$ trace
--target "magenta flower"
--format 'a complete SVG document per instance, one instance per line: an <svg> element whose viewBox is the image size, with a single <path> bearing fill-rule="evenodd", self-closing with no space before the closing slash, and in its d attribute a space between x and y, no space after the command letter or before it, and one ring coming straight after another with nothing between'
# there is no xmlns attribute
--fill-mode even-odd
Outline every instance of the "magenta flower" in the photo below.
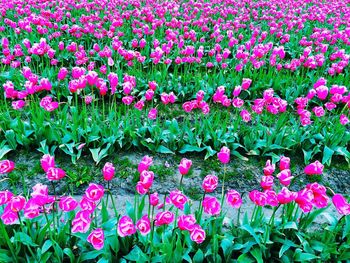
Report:
<svg viewBox="0 0 350 263"><path fill-rule="evenodd" d="M323 172L324 167L317 159L316 161L306 166L304 170L304 173L308 175L321 175Z"/></svg>
<svg viewBox="0 0 350 263"><path fill-rule="evenodd" d="M10 173L15 167L15 163L9 160L2 160L4 161L0 161L0 174Z"/></svg>
<svg viewBox="0 0 350 263"><path fill-rule="evenodd" d="M180 163L178 167L179 171L181 175L186 175L189 171L192 165L192 161L188 159L184 158L180 161Z"/></svg>
<svg viewBox="0 0 350 263"><path fill-rule="evenodd" d="M225 164L229 163L230 159L230 149L225 146L223 147L222 147L220 151L217 155L218 158L221 163Z"/></svg>
<svg viewBox="0 0 350 263"><path fill-rule="evenodd" d="M100 228L96 228L98 229L93 230L89 235L87 239L88 242L92 244L93 247L97 250L101 250L104 246L104 233L102 229Z"/></svg>
<svg viewBox="0 0 350 263"><path fill-rule="evenodd" d="M218 185L218 177L214 175L207 175L203 180L202 187L205 192L209 193L214 191Z"/></svg>
<svg viewBox="0 0 350 263"><path fill-rule="evenodd" d="M136 229L133 222L131 218L125 215L126 216L124 216L120 218L118 223L117 230L119 236L122 237L133 235L136 231Z"/></svg>
<svg viewBox="0 0 350 263"><path fill-rule="evenodd" d="M140 231L141 235L145 236L146 235L151 231L151 224L148 215L144 215L141 219L137 221L136 226L136 228Z"/></svg>
<svg viewBox="0 0 350 263"><path fill-rule="evenodd" d="M103 173L104 180L108 181L112 180L115 174L115 168L112 163L106 162L102 170L102 175Z"/></svg>
<svg viewBox="0 0 350 263"><path fill-rule="evenodd" d="M179 229L184 230L191 231L189 232L193 231L196 223L196 219L195 219L194 215L190 214L191 215L183 215L179 216L178 221L178 225Z"/></svg>
<svg viewBox="0 0 350 263"><path fill-rule="evenodd" d="M206 234L204 230L198 225L195 225L193 229L190 233L190 237L192 241L196 242L198 244L203 243L206 237Z"/></svg>
<svg viewBox="0 0 350 263"><path fill-rule="evenodd" d="M242 199L240 193L235 190L228 190L227 194L226 195L226 200L228 204L234 208L238 209L242 204Z"/></svg>

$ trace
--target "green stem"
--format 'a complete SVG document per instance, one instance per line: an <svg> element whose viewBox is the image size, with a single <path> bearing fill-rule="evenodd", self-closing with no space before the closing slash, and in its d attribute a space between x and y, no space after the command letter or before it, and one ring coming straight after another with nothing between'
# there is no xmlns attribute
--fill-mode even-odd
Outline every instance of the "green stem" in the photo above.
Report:
<svg viewBox="0 0 350 263"><path fill-rule="evenodd" d="M2 236L4 237L7 244L11 253L12 257L12 258L14 261L16 263L18 262L18 258L16 254L12 243L11 242L5 227L1 219L0 221L0 228Z"/></svg>
<svg viewBox="0 0 350 263"><path fill-rule="evenodd" d="M225 193L225 180L227 167L225 163L224 166L224 172L223 181L222 188L221 203L221 211L220 216L223 210L223 206Z"/></svg>

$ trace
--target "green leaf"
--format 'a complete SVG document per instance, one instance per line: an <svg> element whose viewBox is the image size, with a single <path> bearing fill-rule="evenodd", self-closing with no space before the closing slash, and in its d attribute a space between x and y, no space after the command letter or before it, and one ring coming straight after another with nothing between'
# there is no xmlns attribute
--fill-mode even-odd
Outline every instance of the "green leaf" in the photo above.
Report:
<svg viewBox="0 0 350 263"><path fill-rule="evenodd" d="M319 257L313 254L307 253L298 253L294 254L294 260L300 262L307 262L307 261L319 258Z"/></svg>
<svg viewBox="0 0 350 263"><path fill-rule="evenodd" d="M238 152L234 150L234 151L231 152L232 154L238 158L243 161L248 161L249 159L248 158L243 156Z"/></svg>
<svg viewBox="0 0 350 263"><path fill-rule="evenodd" d="M160 145L156 150L156 152L166 154L173 154L175 153L166 147L162 145Z"/></svg>
<svg viewBox="0 0 350 263"><path fill-rule="evenodd" d="M197 263L195 262L198 262L199 263L204 261L204 255L201 249L198 249L193 258L193 262Z"/></svg>
<svg viewBox="0 0 350 263"><path fill-rule="evenodd" d="M328 147L326 146L324 147L323 156L322 163L327 163L329 165L331 164L331 160L334 153L334 151Z"/></svg>
<svg viewBox="0 0 350 263"><path fill-rule="evenodd" d="M206 149L204 148L206 147L200 147L187 144L185 145L181 148L179 152L182 154L189 152L200 152Z"/></svg>
<svg viewBox="0 0 350 263"><path fill-rule="evenodd" d="M255 240L256 244L260 244L260 242L259 238L256 234L254 230L250 225L246 224L244 226L243 224L240 228L248 232Z"/></svg>
<svg viewBox="0 0 350 263"><path fill-rule="evenodd" d="M18 232L14 235L15 236L11 238L12 241L12 238L14 242L22 243L22 244L30 246L38 246L38 245L34 243L31 237L26 234L22 232Z"/></svg>
<svg viewBox="0 0 350 263"><path fill-rule="evenodd" d="M0 147L0 159L2 159L8 152L12 151L12 150L8 145L4 145Z"/></svg>
<svg viewBox="0 0 350 263"><path fill-rule="evenodd" d="M100 255L104 253L104 251L102 250L95 250L93 251L92 251L82 254L81 259L81 261L88 260L97 259Z"/></svg>
<svg viewBox="0 0 350 263"><path fill-rule="evenodd" d="M71 262L75 262L75 258L74 254L70 248L65 248L63 251L63 253L69 257L70 261Z"/></svg>
<svg viewBox="0 0 350 263"><path fill-rule="evenodd" d="M283 241L283 244L279 252L279 258L281 258L287 250L291 247L296 247L296 244L293 242L287 239Z"/></svg>
<svg viewBox="0 0 350 263"><path fill-rule="evenodd" d="M238 263L253 263L256 261L254 260L246 254L243 254L239 256L237 260Z"/></svg>
<svg viewBox="0 0 350 263"><path fill-rule="evenodd" d="M253 257L257 260L258 263L263 263L262 253L260 249L261 248L255 248L249 253L251 253Z"/></svg>
<svg viewBox="0 0 350 263"><path fill-rule="evenodd" d="M140 262L147 262L148 260L148 258L146 254L137 246L135 246L128 255L124 256L124 260L125 259L132 261L135 261L139 263Z"/></svg>
<svg viewBox="0 0 350 263"><path fill-rule="evenodd" d="M46 240L42 247L42 254L44 254L49 248L50 250L50 248L52 245L52 241L50 240Z"/></svg>

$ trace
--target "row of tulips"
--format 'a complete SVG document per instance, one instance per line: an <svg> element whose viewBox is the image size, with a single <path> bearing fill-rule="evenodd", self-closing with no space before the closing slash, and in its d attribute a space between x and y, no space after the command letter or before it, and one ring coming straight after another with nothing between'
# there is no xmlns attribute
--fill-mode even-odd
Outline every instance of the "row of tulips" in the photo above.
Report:
<svg viewBox="0 0 350 263"><path fill-rule="evenodd" d="M118 174L112 163L106 163L101 171L107 187L91 182L82 197L56 194L55 185L58 180L64 180L65 171L56 167L54 157L46 154L41 160L41 165L51 183L55 195L49 195L49 186L37 183L27 198L22 195L15 195L8 190L0 191L0 203L3 211L1 217L1 233L5 237L0 244L3 253L0 258L18 262L26 258L36 262L42 258L61 261L69 258L75 262L94 259L105 262L116 258L138 262L155 261L179 262L183 259L189 262L208 260L218 261L235 259L261 262L266 259L301 261L313 259L325 260L344 259L349 253L348 238L350 234L346 229L349 224L350 205L345 197L317 183L312 183L297 192L291 191L290 186L294 179L290 169L290 158L282 156L279 161L279 173L274 176L277 165L268 160L263 170L264 174L261 179L261 190L255 189L248 193L249 200L255 205L252 213L242 206L249 204L238 191L225 188L225 167L230 161L230 150L224 146L217 156L223 167L222 195L215 194L219 185L218 176L209 174L203 179L202 186L203 195L198 204L194 202L185 194L187 186L182 184L182 178L187 175L192 165L191 160L183 158L178 167L181 178L178 189L173 190L161 200L161 195L151 190L155 175L150 169L153 161L151 157L145 156L138 165L139 178L134 199L134 205L126 204L126 215L122 210L119 202L112 192L113 178ZM327 215L326 230L332 233L333 240L325 236L316 236L318 247L313 245L311 236L307 236L307 230L321 213ZM311 177L323 174L323 166L318 160L305 167L304 172ZM15 164L7 159L0 162L0 172L5 175L15 169ZM327 213L330 196L335 207L342 217ZM335 252L328 251L327 244L335 241L338 245ZM236 209L237 218L228 217L230 209ZM246 211L242 220L241 214L242 207ZM265 212L273 208L272 216ZM95 250L85 245L86 240ZM286 243L293 252L287 251ZM33 248L40 248L35 254ZM278 178L279 184L273 182ZM225 199L228 206L224 206Z"/></svg>

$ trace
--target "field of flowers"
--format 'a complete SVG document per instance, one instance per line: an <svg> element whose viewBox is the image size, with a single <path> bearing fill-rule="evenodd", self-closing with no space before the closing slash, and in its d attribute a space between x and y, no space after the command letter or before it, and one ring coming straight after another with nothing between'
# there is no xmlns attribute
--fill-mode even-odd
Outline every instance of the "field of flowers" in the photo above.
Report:
<svg viewBox="0 0 350 263"><path fill-rule="evenodd" d="M350 205L346 199L350 191L339 192L350 179L350 0L212 0L170 0L34 0L26 1L6 0L0 4L0 262L303 262L350 262ZM258 159L260 167L253 178L258 178L257 184L246 176L239 179L254 185L247 192L245 187L232 188L234 178L230 162L248 163ZM321 180L335 164L343 167L344 178L337 185ZM115 157L128 152L143 153L135 165ZM176 165L170 172L168 160L157 166L151 156L174 157ZM123 190L128 193L132 189L132 200L122 204L116 192ZM129 178L125 187L118 183L125 177ZM33 157L33 165L26 165L22 162ZM201 169L192 163L200 157ZM82 165L83 160L91 160L91 165ZM165 180L176 176L175 183Z"/></svg>

